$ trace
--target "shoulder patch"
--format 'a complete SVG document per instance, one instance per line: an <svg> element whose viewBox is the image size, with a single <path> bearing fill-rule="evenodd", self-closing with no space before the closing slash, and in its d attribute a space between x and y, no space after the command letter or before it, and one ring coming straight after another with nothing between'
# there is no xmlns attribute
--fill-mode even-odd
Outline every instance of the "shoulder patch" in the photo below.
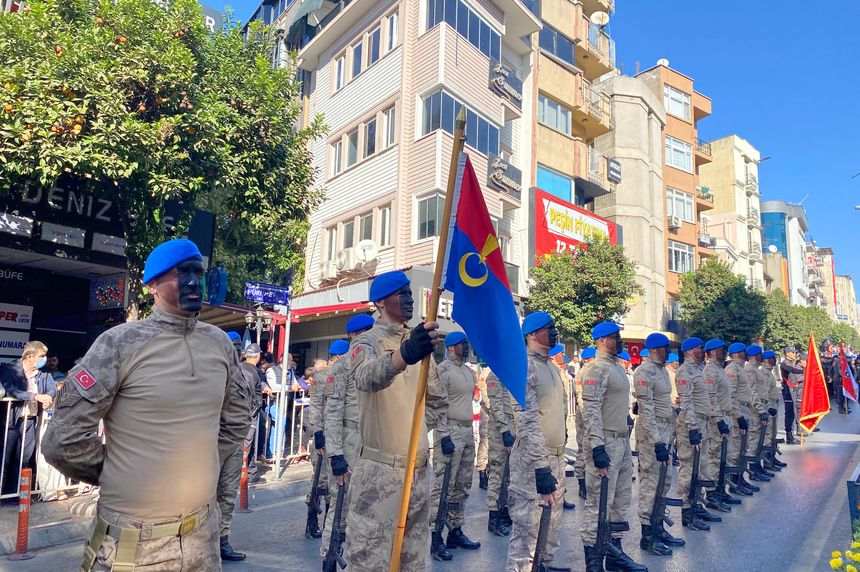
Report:
<svg viewBox="0 0 860 572"><path fill-rule="evenodd" d="M584 381L584 384L589 385L596 385L596 380L594 379L588 379Z"/></svg>
<svg viewBox="0 0 860 572"><path fill-rule="evenodd" d="M76 383L84 390L88 390L93 387L96 383L95 379L90 372L83 367L73 378Z"/></svg>
<svg viewBox="0 0 860 572"><path fill-rule="evenodd" d="M496 387L496 382L494 381L490 381L492 382L488 382L487 385L488 388L492 388Z"/></svg>
<svg viewBox="0 0 860 572"><path fill-rule="evenodd" d="M643 386L647 386L647 382L643 379L638 382L638 385Z"/></svg>
<svg viewBox="0 0 860 572"><path fill-rule="evenodd" d="M684 379L680 379L676 382L680 385L686 385L687 383L688 382Z"/></svg>
<svg viewBox="0 0 860 572"><path fill-rule="evenodd" d="M351 355L352 360L353 359L361 352L361 348L360 346L356 346Z"/></svg>
<svg viewBox="0 0 860 572"><path fill-rule="evenodd" d="M334 381L334 377L332 376L328 376L326 380L326 384L332 384Z"/></svg>
<svg viewBox="0 0 860 572"><path fill-rule="evenodd" d="M713 384L713 379L711 378L705 378L705 383L708 384Z"/></svg>

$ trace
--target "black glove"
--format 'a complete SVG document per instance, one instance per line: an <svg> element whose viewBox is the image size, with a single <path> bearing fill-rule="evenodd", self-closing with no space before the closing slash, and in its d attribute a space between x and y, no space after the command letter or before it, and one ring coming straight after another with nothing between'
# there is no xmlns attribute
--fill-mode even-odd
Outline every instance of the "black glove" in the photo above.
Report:
<svg viewBox="0 0 860 572"><path fill-rule="evenodd" d="M759 417L761 422L767 422L769 418L769 415L766 413L762 413Z"/></svg>
<svg viewBox="0 0 860 572"><path fill-rule="evenodd" d="M314 434L314 445L317 450L325 449L325 437L323 431L316 431Z"/></svg>
<svg viewBox="0 0 860 572"><path fill-rule="evenodd" d="M444 455L449 456L453 454L455 450L455 446L454 446L453 442L449 436L446 436L441 439L441 450Z"/></svg>
<svg viewBox="0 0 860 572"><path fill-rule="evenodd" d="M633 404L632 407L632 412L634 415L638 415L639 413L639 404L637 399Z"/></svg>
<svg viewBox="0 0 860 572"><path fill-rule="evenodd" d="M655 444L655 452L657 461L662 462L669 462L669 453L667 445L662 442L658 442L660 443Z"/></svg>
<svg viewBox="0 0 860 572"><path fill-rule="evenodd" d="M434 348L429 331L425 328L423 322L412 330L409 339L401 344L400 349L401 358L409 365L413 365L419 362L423 357L432 353Z"/></svg>
<svg viewBox="0 0 860 572"><path fill-rule="evenodd" d="M629 415L627 415L627 425L632 428L634 426L634 422L633 418Z"/></svg>
<svg viewBox="0 0 860 572"><path fill-rule="evenodd" d="M515 438L510 431L503 431L502 434L503 443L505 447L512 447L515 442Z"/></svg>
<svg viewBox="0 0 860 572"><path fill-rule="evenodd" d="M720 434L722 435L726 435L730 433L730 429L728 425L725 421L721 419L717 422L717 426Z"/></svg>
<svg viewBox="0 0 860 572"><path fill-rule="evenodd" d="M344 455L335 455L330 458L332 474L335 476L340 476L346 474L348 468L348 464L345 459Z"/></svg>
<svg viewBox="0 0 860 572"><path fill-rule="evenodd" d="M778 412L776 408L771 407L771 408L768 409L768 412L770 416L775 417L777 416Z"/></svg>
<svg viewBox="0 0 860 572"><path fill-rule="evenodd" d="M737 422L739 429L744 430L748 430L748 422L746 418L744 417L739 417L737 421Z"/></svg>
<svg viewBox="0 0 860 572"><path fill-rule="evenodd" d="M697 428L688 432L690 444L695 446L700 444L702 439L701 434Z"/></svg>
<svg viewBox="0 0 860 572"><path fill-rule="evenodd" d="M610 463L610 458L606 452L604 446L600 445L592 449L592 456L595 467L599 469L605 469L609 467Z"/></svg>
<svg viewBox="0 0 860 572"><path fill-rule="evenodd" d="M536 489L538 494L550 494L556 491L557 485L557 480L553 475L549 467L535 469Z"/></svg>

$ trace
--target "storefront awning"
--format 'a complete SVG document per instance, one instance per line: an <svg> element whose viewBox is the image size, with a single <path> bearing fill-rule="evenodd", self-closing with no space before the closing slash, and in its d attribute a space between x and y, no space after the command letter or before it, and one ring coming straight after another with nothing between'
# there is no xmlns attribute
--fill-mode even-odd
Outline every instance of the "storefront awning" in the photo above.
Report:
<svg viewBox="0 0 860 572"><path fill-rule="evenodd" d="M246 324L245 317L248 312L255 313L257 308L251 307L246 307L239 305L226 303L219 306L211 306L205 303L199 315L200 321L210 324L225 330L245 328ZM273 317L273 324L283 323L284 317L276 312L264 311L264 313Z"/></svg>
<svg viewBox="0 0 860 572"><path fill-rule="evenodd" d="M367 313L373 310L372 304L365 302L354 302L348 303L318 306L298 309L291 311L291 318L294 323L302 323L315 320L350 314L356 314Z"/></svg>

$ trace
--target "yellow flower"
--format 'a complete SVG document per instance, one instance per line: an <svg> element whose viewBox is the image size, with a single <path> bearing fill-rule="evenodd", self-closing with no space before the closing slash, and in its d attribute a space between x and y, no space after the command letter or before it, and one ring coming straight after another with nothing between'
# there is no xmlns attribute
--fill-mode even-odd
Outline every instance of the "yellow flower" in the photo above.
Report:
<svg viewBox="0 0 860 572"><path fill-rule="evenodd" d="M839 551L833 551L831 555L833 559L840 558L841 556L841 552Z"/></svg>
<svg viewBox="0 0 860 572"><path fill-rule="evenodd" d="M830 565L833 570L838 570L842 569L843 564L843 560L837 557L830 560Z"/></svg>
<svg viewBox="0 0 860 572"><path fill-rule="evenodd" d="M855 561L856 562L860 562L860 552L852 552L852 554L851 559Z"/></svg>
<svg viewBox="0 0 860 572"><path fill-rule="evenodd" d="M860 542L856 541L853 541L851 547L853 549L860 549Z"/></svg>
<svg viewBox="0 0 860 572"><path fill-rule="evenodd" d="M849 559L853 559L854 558L854 554L850 551L852 550L846 550L845 553L845 558Z"/></svg>
<svg viewBox="0 0 860 572"><path fill-rule="evenodd" d="M857 572L857 568L854 566L849 564L846 568L846 571L849 572Z"/></svg>

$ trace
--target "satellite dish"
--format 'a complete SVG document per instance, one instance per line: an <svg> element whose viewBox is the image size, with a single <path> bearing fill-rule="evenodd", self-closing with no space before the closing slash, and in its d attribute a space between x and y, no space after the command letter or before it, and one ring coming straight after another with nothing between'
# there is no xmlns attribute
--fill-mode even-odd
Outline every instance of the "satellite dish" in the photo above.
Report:
<svg viewBox="0 0 860 572"><path fill-rule="evenodd" d="M590 17L590 21L594 24L600 26L606 26L609 22L609 16L606 12L598 11L593 13Z"/></svg>
<svg viewBox="0 0 860 572"><path fill-rule="evenodd" d="M778 252L778 248L774 245L772 244L767 247L767 248L770 253L774 254Z"/></svg>
<svg viewBox="0 0 860 572"><path fill-rule="evenodd" d="M657 65L660 66L669 67L669 60L665 58L662 58L657 61Z"/></svg>
<svg viewBox="0 0 860 572"><path fill-rule="evenodd" d="M377 245L373 240L365 239L358 243L355 248L355 252L358 259L365 263L373 261L378 257L379 249Z"/></svg>

